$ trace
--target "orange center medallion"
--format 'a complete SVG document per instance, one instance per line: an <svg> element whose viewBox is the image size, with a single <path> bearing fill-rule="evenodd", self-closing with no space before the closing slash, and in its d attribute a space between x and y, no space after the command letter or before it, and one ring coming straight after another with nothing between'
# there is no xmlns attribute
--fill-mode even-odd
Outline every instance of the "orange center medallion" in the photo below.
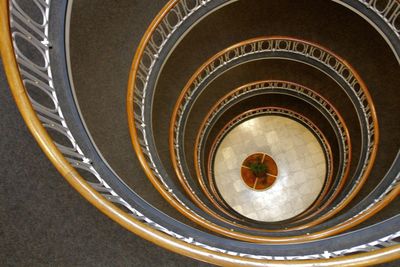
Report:
<svg viewBox="0 0 400 267"><path fill-rule="evenodd" d="M276 164L274 160L268 155L264 153L254 153L249 156L243 161L241 169L241 175L242 179L247 186L254 190L258 191L265 190L269 188L273 185L277 178L278 173L278 169Z"/></svg>

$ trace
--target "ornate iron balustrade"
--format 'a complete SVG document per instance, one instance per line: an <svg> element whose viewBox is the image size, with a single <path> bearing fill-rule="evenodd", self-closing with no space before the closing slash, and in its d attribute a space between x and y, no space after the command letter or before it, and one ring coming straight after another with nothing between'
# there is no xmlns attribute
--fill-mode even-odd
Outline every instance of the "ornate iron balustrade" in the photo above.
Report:
<svg viewBox="0 0 400 267"><path fill-rule="evenodd" d="M259 107L242 113L234 118L226 124L218 134L211 147L209 154L209 158L207 166L207 171L208 183L210 186L213 196L219 196L219 202L224 202L219 191L215 185L214 177L215 177L212 166L212 162L214 162L216 151L224 138L231 130L243 122L256 117L266 115L278 115L290 118L305 126L317 139L323 150L327 168L327 171L324 179L325 181L325 188L327 188L326 184L330 184L330 180L332 179L332 153L328 141L319 128L307 118L298 113L286 108L266 106L268 107ZM316 201L320 200L323 194L322 192ZM202 190L207 190L204 194L210 194L206 188ZM199 161L197 165L201 164ZM205 179L204 177L198 178ZM323 189L322 191L327 191Z"/></svg>
<svg viewBox="0 0 400 267"><path fill-rule="evenodd" d="M143 237L171 250L200 259L216 263L237 263L257 265L262 263L266 264L278 261L283 262L289 259L291 265L308 263L319 264L343 265L352 264L375 263L394 258L400 249L399 245L391 240L398 238L398 233L389 235L371 242L367 242L361 246L349 246L345 249L328 252L298 256L265 256L230 250L222 249L197 241L202 238L195 238L179 234L156 223L130 205L114 191L106 186L103 177L98 177L92 173L93 161L88 156L72 153L74 157L81 159L90 166L90 173L83 179L70 164L65 160L64 156L69 157L69 153L62 154L44 129L45 120L38 121L40 114L36 114L27 95L27 91L19 77L25 71L22 67L19 73L13 53L9 36L7 6L6 2L2 1L0 11L2 45L1 48L2 58L7 63L5 67L14 96L28 126L44 151L56 167L75 188L87 199L106 214L133 232ZM10 24L16 17L21 16L20 24L24 29L20 32L26 37L32 37L36 33L43 35L43 39L37 38L44 46L39 45L46 56L45 60L48 59L49 49L52 45L48 38L48 25L50 9L50 0L36 0L31 3L39 6L44 19L42 28L30 23L34 19L27 15L19 12L15 0L10 3L10 10L15 14L10 16ZM57 88L52 87L54 80L42 83L43 78L52 77L51 73L57 68L52 62L48 60L48 69L39 72L34 66L30 66L32 71L27 76L45 89L51 91L53 98ZM62 132L72 133L67 124L62 114L46 113L54 120L52 127L56 126L55 122L64 127ZM347 255L365 251L366 246L370 252L334 259L333 257ZM91 178L97 179L102 186L87 185ZM395 164L387 175L393 175L393 172L397 173L397 181L399 177ZM208 236L208 242L213 242L212 238ZM303 261L307 259L321 259L319 260ZM394 222L384 222L391 226ZM305 259L299 262L295 259ZM383 250L382 246L389 246ZM64 47L55 47L60 50ZM229 244L236 243L231 240ZM96 173L103 172L99 169ZM164 225L169 221L165 220ZM57 109L61 110L59 105Z"/></svg>
<svg viewBox="0 0 400 267"><path fill-rule="evenodd" d="M172 117L170 131L170 146L173 147L171 154L172 161L175 169L181 168L177 173L181 182L190 194L194 194L193 190L185 185L185 180L180 175L184 160L180 158L179 149L183 150L184 128L192 105L207 86L216 78L233 67L250 61L275 58L298 61L316 68L325 73L340 85L347 94L355 107L360 121L361 133L361 156L357 167L350 182L352 186L343 198L316 221L320 222L329 218L341 210L356 194L361 188L371 170L376 153L378 142L378 126L373 104L365 85L353 68L333 53L317 45L301 40L284 37L260 37L236 44L215 55L202 65L190 79L183 90L175 107ZM164 174L162 163L154 167ZM147 127L149 134L151 134L151 127ZM159 157L155 152L153 157ZM164 182L168 183L168 180L164 178ZM152 154L149 150L145 153Z"/></svg>
<svg viewBox="0 0 400 267"><path fill-rule="evenodd" d="M340 153L341 159L339 165L341 170L334 180L341 180L341 187L346 179L342 179L349 173L347 167L350 161L351 148L350 139L346 124L337 111L327 100L317 93L303 86L285 81L280 81L270 80L268 81L261 81L247 84L236 89L226 95L215 104L210 110L203 121L196 139L195 146L195 156L196 172L203 191L207 190L207 185L203 182L206 171L202 162L204 162L204 156L205 142L211 130L221 115L233 106L242 100L255 95L264 94L283 94L298 98L306 102L322 112L324 116L329 122L334 130L339 143L342 144ZM324 206L329 205L335 196L333 195ZM334 193L337 195L339 192L338 190Z"/></svg>

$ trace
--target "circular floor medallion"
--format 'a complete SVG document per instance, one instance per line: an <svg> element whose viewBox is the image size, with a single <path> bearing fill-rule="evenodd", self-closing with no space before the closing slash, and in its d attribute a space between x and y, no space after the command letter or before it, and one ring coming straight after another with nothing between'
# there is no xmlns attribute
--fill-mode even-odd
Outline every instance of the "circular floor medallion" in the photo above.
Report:
<svg viewBox="0 0 400 267"><path fill-rule="evenodd" d="M277 165L273 159L268 155L264 153L254 153L247 157L243 162L241 168L241 177L244 183L249 187L254 190L260 191L268 189L275 183L278 173Z"/></svg>
<svg viewBox="0 0 400 267"><path fill-rule="evenodd" d="M327 167L323 150L318 140L310 130L298 122L292 119L276 115L266 115L250 119L234 127L224 138L216 151L213 166L215 184L222 198L236 211L244 216L255 220L269 222L285 220L294 217L308 208L318 196L322 189L325 180ZM266 182L265 189L261 189L257 181L256 189L253 188L255 181L244 182L242 175L243 165L250 156L259 154L269 156L276 165L276 178L274 182ZM274 175L273 168L269 166L269 171Z"/></svg>

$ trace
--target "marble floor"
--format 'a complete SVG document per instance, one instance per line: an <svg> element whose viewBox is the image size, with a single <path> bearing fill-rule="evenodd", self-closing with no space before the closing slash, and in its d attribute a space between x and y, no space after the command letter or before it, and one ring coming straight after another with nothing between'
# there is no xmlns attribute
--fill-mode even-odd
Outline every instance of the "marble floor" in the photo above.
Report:
<svg viewBox="0 0 400 267"><path fill-rule="evenodd" d="M224 139L216 152L214 164L214 172L216 185L221 195L227 203L235 210L246 217L259 221L271 222L288 219L299 214L308 208L318 196L322 189L325 179L327 168L323 150L315 136L303 125L291 119L275 115L267 115L250 119L235 127ZM256 191L248 187L241 178L241 164L246 157L256 152L266 153L274 159L278 167L278 176L274 184L268 189L264 191Z"/></svg>

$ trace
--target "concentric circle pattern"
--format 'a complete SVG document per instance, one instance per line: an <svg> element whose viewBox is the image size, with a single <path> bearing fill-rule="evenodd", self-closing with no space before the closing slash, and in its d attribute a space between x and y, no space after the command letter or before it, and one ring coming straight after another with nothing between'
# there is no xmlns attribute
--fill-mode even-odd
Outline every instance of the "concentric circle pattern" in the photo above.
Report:
<svg viewBox="0 0 400 267"><path fill-rule="evenodd" d="M143 11L137 3L122 0L119 10L110 10L104 33L90 26L74 27L74 14L85 13L72 1L30 0L3 0L0 7L1 54L12 93L28 127L48 158L75 189L102 212L133 233L171 251L206 262L224 266L364 266L400 259L400 217L397 197L400 192L399 122L400 5L398 0L269 1L263 0L170 0L161 9L158 2L150 3ZM87 47L74 47L74 38L84 38ZM114 15L119 12L126 14L124 23ZM101 7L89 6L92 13ZM111 31L115 39L105 37ZM126 101L126 113L121 106Z"/></svg>

